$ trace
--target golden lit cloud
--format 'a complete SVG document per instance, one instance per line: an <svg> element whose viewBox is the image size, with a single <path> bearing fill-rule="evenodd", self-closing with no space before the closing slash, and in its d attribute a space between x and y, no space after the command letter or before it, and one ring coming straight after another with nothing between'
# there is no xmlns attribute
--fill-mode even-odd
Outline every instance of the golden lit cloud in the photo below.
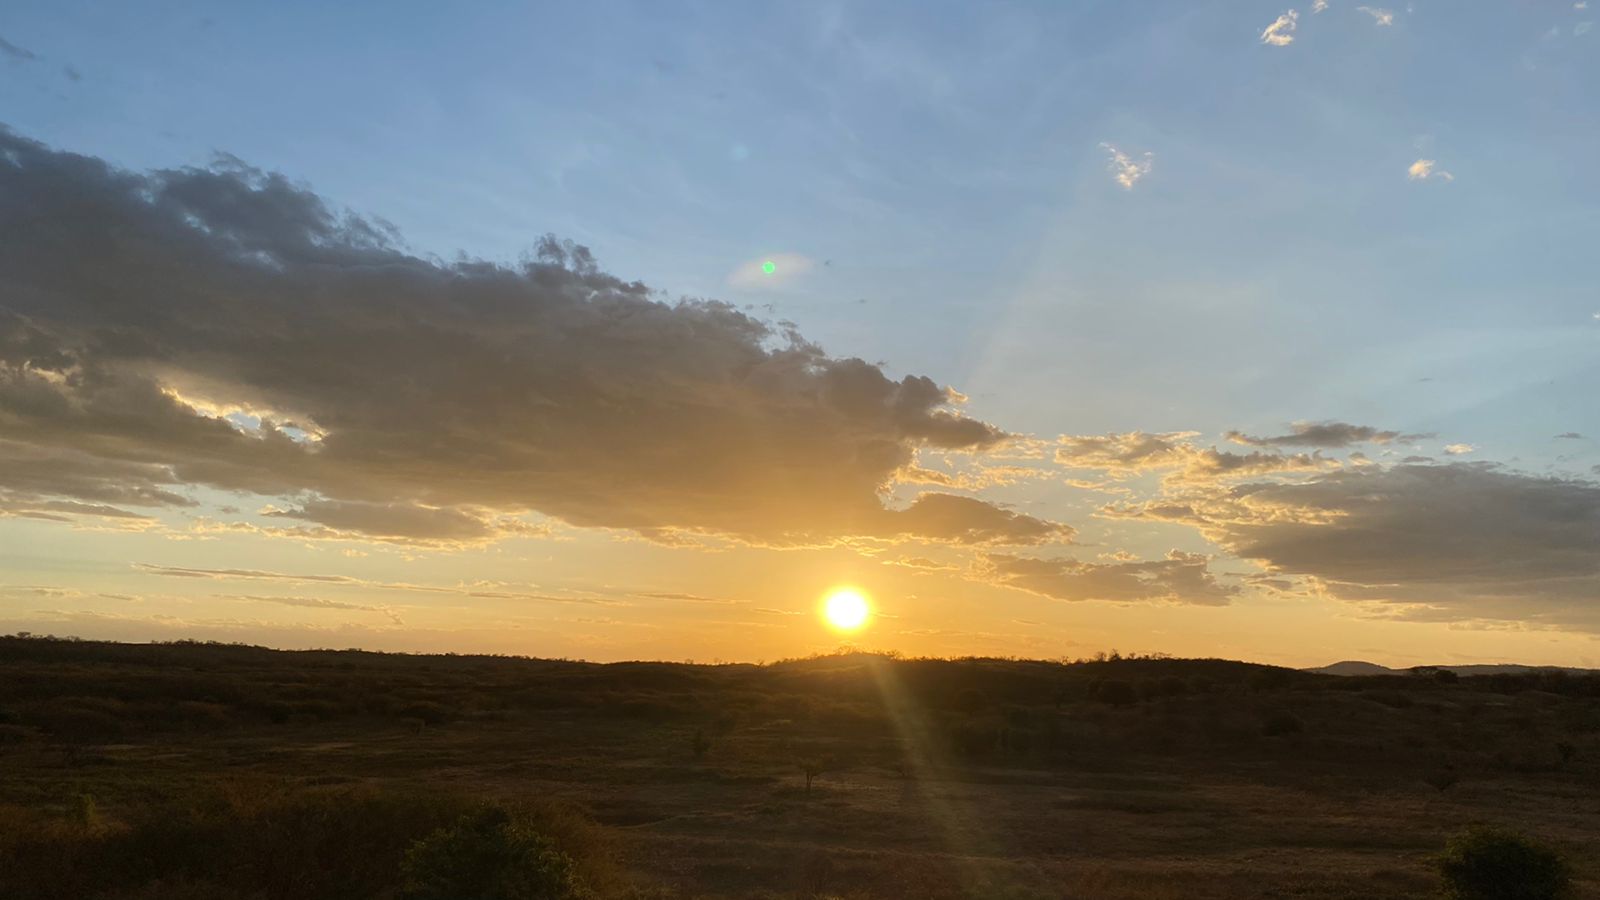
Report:
<svg viewBox="0 0 1600 900"><path fill-rule="evenodd" d="M1273 46L1286 46L1294 41L1293 32L1297 29L1298 12L1290 9L1278 17L1260 34L1261 43Z"/></svg>
<svg viewBox="0 0 1600 900"><path fill-rule="evenodd" d="M1407 174L1409 180L1427 180L1431 178L1435 178L1445 181L1454 181L1454 176L1450 172L1436 168L1436 161L1429 159L1418 159L1409 166Z"/></svg>
<svg viewBox="0 0 1600 900"><path fill-rule="evenodd" d="M1130 190L1144 177L1149 174L1153 166L1153 154L1147 151L1138 158L1132 157L1109 143L1101 143L1101 147L1109 153L1108 170L1113 174L1113 179L1125 189Z"/></svg>
<svg viewBox="0 0 1600 900"><path fill-rule="evenodd" d="M1381 27L1393 25L1394 15L1392 11L1386 9L1363 6L1357 6L1357 10L1365 13L1372 17L1376 25Z"/></svg>

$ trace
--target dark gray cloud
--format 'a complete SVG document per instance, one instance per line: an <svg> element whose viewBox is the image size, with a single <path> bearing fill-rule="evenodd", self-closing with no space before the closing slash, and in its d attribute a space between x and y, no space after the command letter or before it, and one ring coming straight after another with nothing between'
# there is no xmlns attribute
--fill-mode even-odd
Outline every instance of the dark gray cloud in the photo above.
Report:
<svg viewBox="0 0 1600 900"><path fill-rule="evenodd" d="M312 522L327 527L329 535L363 535L380 539L391 539L423 543L475 543L521 533L538 533L539 529L514 519L499 518L481 511L449 507L441 508L426 507L413 504L351 502L321 499L306 502L294 508L268 510L264 515L275 518L287 518Z"/></svg>
<svg viewBox="0 0 1600 900"><path fill-rule="evenodd" d="M1433 436L1426 434L1403 434L1397 431L1380 430L1371 426L1363 426L1334 421L1318 422L1299 422L1291 424L1289 434L1266 437L1254 437L1235 430L1226 431L1225 437L1236 443L1253 446L1296 446L1335 449L1362 443L1386 444L1397 441L1410 442Z"/></svg>
<svg viewBox="0 0 1600 900"><path fill-rule="evenodd" d="M1580 433L1569 431L1555 436L1555 439L1576 440L1582 440L1586 438Z"/></svg>
<svg viewBox="0 0 1600 900"><path fill-rule="evenodd" d="M32 61L39 58L32 52L0 37L0 55L14 61Z"/></svg>
<svg viewBox="0 0 1600 900"><path fill-rule="evenodd" d="M150 521L151 517L108 505L88 503L66 499L43 499L17 495L0 490L0 516L17 516L70 521L70 516L89 516L101 518Z"/></svg>
<svg viewBox="0 0 1600 900"><path fill-rule="evenodd" d="M1028 558L1002 554L985 554L976 574L983 579L1055 599L1071 601L1094 600L1118 602L1138 602L1159 601L1207 605L1227 605L1236 589L1219 583L1210 572L1206 556L1173 551L1163 560L1092 563L1069 559Z"/></svg>
<svg viewBox="0 0 1600 900"><path fill-rule="evenodd" d="M664 537L676 531L714 533L774 544L824 542L854 536L922 538L970 543L1033 543L1065 537L1065 528L969 498L926 493L901 510L884 506L883 491L921 448L980 453L1008 440L998 428L960 414L957 395L923 376L892 379L864 360L832 358L789 327L774 327L715 301L662 302L648 287L603 273L584 248L547 239L517 268L470 260L447 263L406 254L384 225L337 212L304 188L226 157L210 168L133 173L4 133L0 135L0 413L9 457L32 460L24 485L9 466L0 468L0 488L84 502L181 506L194 485L285 499L277 513L343 531L433 540L468 540L496 531L503 517L536 511L576 525L621 528Z"/></svg>
<svg viewBox="0 0 1600 900"><path fill-rule="evenodd" d="M1115 505L1104 510L1107 515L1190 524L1233 555L1262 562L1273 576L1307 576L1333 595L1348 600L1380 601L1408 608L1406 615L1438 619L1512 619L1600 631L1600 483L1519 474L1486 464L1456 463L1439 465L1364 466L1325 474L1298 483L1253 483L1146 503Z"/></svg>

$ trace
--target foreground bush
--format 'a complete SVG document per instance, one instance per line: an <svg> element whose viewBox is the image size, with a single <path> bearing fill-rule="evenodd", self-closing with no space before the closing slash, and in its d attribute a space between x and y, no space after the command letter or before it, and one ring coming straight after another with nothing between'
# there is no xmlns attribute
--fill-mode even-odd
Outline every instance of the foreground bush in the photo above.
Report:
<svg viewBox="0 0 1600 900"><path fill-rule="evenodd" d="M96 809L89 816L76 806L72 815L52 815L0 805L0 897L39 900L154 900L158 898L341 900L391 896L415 888L407 897L470 900L540 898L577 900L587 893L558 891L562 884L604 886L614 894L617 876L600 831L573 810L552 806L509 812L476 807L466 798L443 794L361 788L318 789L251 783L169 798L167 802L120 812ZM448 879L465 867L482 865L499 874L496 882L464 881L452 887ZM507 871L528 862L532 874L519 881Z"/></svg>
<svg viewBox="0 0 1600 900"><path fill-rule="evenodd" d="M503 809L489 807L470 814L418 842L407 854L403 866L405 882L400 895L404 900L585 900L593 896L570 857L527 823L517 821Z"/></svg>
<svg viewBox="0 0 1600 900"><path fill-rule="evenodd" d="M1452 838L1437 863L1445 882L1445 895L1453 900L1557 900L1568 895L1570 874L1564 861L1555 851L1535 841L1508 829L1475 825Z"/></svg>

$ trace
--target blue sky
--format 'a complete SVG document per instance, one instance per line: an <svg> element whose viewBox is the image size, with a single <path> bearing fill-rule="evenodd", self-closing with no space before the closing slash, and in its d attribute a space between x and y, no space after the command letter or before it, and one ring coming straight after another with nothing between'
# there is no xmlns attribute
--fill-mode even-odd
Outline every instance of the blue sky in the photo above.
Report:
<svg viewBox="0 0 1600 900"><path fill-rule="evenodd" d="M590 247L606 270L663 292L731 301L768 320L791 320L832 355L881 363L890 375L925 374L968 395L967 414L1033 436L1198 431L1197 445L1219 444L1226 429L1278 435L1293 421L1339 421L1434 435L1417 450L1437 455L1449 443L1526 473L1590 477L1600 458L1594 386L1600 378L1600 295L1593 276L1600 211L1599 12L1571 1L1297 5L1291 43L1262 40L1286 3L954 3L220 4L51 2L10 3L0 22L0 121L22 136L138 171L206 164L219 152L288 175L334 204L395 224L413 253L514 262L548 231ZM1101 501L1051 483L996 491L1019 508L1088 516ZM786 261L775 279L738 280L731 273L764 258ZM1117 151L1138 177L1118 183Z"/></svg>

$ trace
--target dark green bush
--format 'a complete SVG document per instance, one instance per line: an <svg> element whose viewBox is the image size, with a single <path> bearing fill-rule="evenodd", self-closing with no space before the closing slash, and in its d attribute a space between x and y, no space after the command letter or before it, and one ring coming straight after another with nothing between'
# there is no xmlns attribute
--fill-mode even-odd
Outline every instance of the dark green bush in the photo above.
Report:
<svg viewBox="0 0 1600 900"><path fill-rule="evenodd" d="M1555 851L1536 841L1509 829L1480 825L1470 827L1452 838L1436 863L1445 881L1445 895L1452 900L1557 900L1568 895L1570 876L1566 863Z"/></svg>
<svg viewBox="0 0 1600 900"><path fill-rule="evenodd" d="M546 837L502 809L492 807L478 810L416 843L406 855L403 865L404 884L399 896L405 900L582 900L593 896L571 858Z"/></svg>

